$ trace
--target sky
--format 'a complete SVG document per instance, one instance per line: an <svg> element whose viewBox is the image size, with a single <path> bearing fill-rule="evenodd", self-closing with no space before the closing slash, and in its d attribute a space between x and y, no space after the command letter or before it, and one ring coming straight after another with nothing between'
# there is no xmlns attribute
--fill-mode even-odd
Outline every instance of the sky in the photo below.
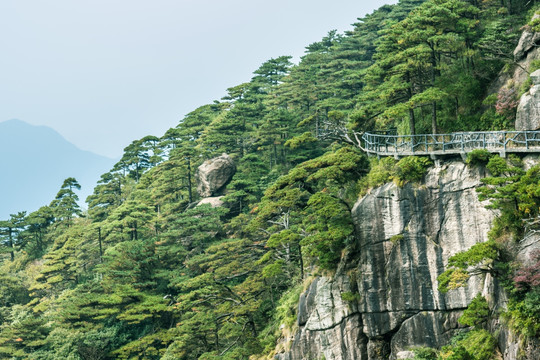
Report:
<svg viewBox="0 0 540 360"><path fill-rule="evenodd" d="M161 136L167 129L176 125L188 112L224 96L228 88L250 80L253 73L264 61L284 55L292 55L296 63L308 44L321 40L333 28L341 32L351 29L356 19L387 3L396 3L398 0L265 0L0 0L0 121L19 119L31 124L50 126L79 148L113 158L120 158L123 149L132 141L148 135Z"/></svg>

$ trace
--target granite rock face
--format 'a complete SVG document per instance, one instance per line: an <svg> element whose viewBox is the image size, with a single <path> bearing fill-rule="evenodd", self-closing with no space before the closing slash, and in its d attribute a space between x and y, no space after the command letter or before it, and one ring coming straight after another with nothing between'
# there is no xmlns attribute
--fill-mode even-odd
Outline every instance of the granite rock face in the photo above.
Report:
<svg viewBox="0 0 540 360"><path fill-rule="evenodd" d="M540 45L540 33L534 32L531 28L526 27L521 36L517 46L514 52L514 59L517 63L524 58L531 49ZM540 17L540 15L535 14L531 20L535 20Z"/></svg>
<svg viewBox="0 0 540 360"><path fill-rule="evenodd" d="M529 91L529 92L521 96L517 109L515 126L516 130L536 130L540 129L540 69L534 72L530 75L533 85Z"/></svg>
<svg viewBox="0 0 540 360"><path fill-rule="evenodd" d="M508 69L501 70L499 74L489 87L488 92L490 94L498 93L503 88L508 89L508 84L523 84L529 77L528 69L530 69L533 61L540 59L540 33L533 31L529 26L525 26L525 29L515 50L514 55L515 60L513 65ZM537 13L533 18L534 19L540 17Z"/></svg>
<svg viewBox="0 0 540 360"><path fill-rule="evenodd" d="M351 292L351 284L347 276L338 276L333 279L325 277L316 278L305 293L303 293L299 301L298 322L300 329L290 341L290 351L275 355L278 360L306 359L317 359L324 358L328 360L342 360L367 359L367 347L368 339L362 332L361 316L355 304L343 300L341 294Z"/></svg>
<svg viewBox="0 0 540 360"><path fill-rule="evenodd" d="M197 182L197 190L200 196L205 198L213 196L219 193L223 186L227 184L235 173L236 169L234 162L230 156L224 153L220 156L206 161L198 167L196 174Z"/></svg>
<svg viewBox="0 0 540 360"><path fill-rule="evenodd" d="M299 330L290 341L290 351L276 355L276 359L284 360L309 359L349 359L370 360L408 358L411 347L420 346L440 347L448 342L458 327L457 319L473 297L490 288L491 278L471 277L467 287L441 294L437 290L437 276L443 272L450 256L486 240L495 212L485 209L486 204L480 202L475 189L481 185L480 179L484 176L480 168L471 168L456 160L430 170L422 186L408 184L402 188L389 184L379 187L358 201L352 210L357 235L356 252L344 257L334 278L322 277L315 280L300 300L298 320ZM347 296L348 302L342 299L342 293L357 294L353 299Z"/></svg>
<svg viewBox="0 0 540 360"><path fill-rule="evenodd" d="M400 188L393 184L388 184L375 190L357 203L352 211L357 230L360 252L358 289L361 296L360 309L364 319L364 332L371 338L383 336L393 332L398 332L404 321L421 312L454 311L464 309L477 293L483 291L483 279L471 277L468 287L452 291L444 295L437 291L437 276L443 272L449 257L478 243L486 241L494 214L480 202L475 189L481 185L479 168L469 168L461 162L453 162L431 170L426 177L425 186L418 188L410 185ZM418 345L435 346L440 342L437 336L440 325L433 324L433 338L424 335L424 343ZM436 315L433 320L442 321Z"/></svg>

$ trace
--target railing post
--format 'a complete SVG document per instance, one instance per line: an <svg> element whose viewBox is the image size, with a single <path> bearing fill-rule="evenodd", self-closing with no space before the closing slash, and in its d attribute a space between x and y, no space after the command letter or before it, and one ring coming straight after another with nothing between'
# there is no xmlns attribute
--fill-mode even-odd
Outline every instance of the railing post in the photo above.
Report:
<svg viewBox="0 0 540 360"><path fill-rule="evenodd" d="M483 149L486 149L486 134L484 131L483 136Z"/></svg>
<svg viewBox="0 0 540 360"><path fill-rule="evenodd" d="M427 135L424 135L425 148L426 154L428 151L428 146L427 139Z"/></svg>

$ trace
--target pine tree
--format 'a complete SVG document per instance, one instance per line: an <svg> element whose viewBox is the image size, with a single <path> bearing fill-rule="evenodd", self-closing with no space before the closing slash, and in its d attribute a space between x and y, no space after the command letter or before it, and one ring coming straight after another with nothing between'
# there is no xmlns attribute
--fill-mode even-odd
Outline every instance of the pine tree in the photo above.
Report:
<svg viewBox="0 0 540 360"><path fill-rule="evenodd" d="M50 207L52 210L57 221L64 221L69 227L74 216L80 216L82 213L80 207L77 202L79 199L74 190L80 190L81 187L75 178L70 177L70 178L65 179L61 187L54 200L51 202Z"/></svg>

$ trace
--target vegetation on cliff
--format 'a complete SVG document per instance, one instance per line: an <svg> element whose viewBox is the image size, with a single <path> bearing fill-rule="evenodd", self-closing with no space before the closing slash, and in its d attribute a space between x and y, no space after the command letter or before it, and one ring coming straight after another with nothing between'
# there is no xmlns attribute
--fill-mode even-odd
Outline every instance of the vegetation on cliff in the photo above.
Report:
<svg viewBox="0 0 540 360"><path fill-rule="evenodd" d="M128 145L121 160L101 178L88 200L88 211L82 214L76 203L77 180L67 178L53 202L32 213L21 212L0 223L0 357L14 359L240 359L271 354L281 330L280 326L294 323L294 306L303 280L314 271L334 271L345 247L355 239L349 211L361 191L392 179L401 184L421 179L429 160L418 158L369 162L361 152L334 137L332 129L343 126L359 130L397 127L402 133L503 128L510 126L515 108L506 96L487 107L487 87L508 61L531 3L523 1L402 0L397 5L386 5L360 20L344 35L331 31L321 41L309 45L299 64L292 64L288 55L263 62L250 81L231 88L222 100L196 108L160 138L147 136ZM203 161L225 152L235 160L238 170L224 191L224 207L196 206L195 170ZM533 172L517 173L513 166L495 174L484 193L504 209L500 227L506 226L506 209L512 203L504 186L524 187L517 208L508 210L508 218L537 216L539 193L530 192ZM515 326L535 320L529 293L536 294L538 285L530 274L537 270L525 270L516 284ZM504 166L499 160L490 160L494 167ZM489 343L479 331L476 338Z"/></svg>

